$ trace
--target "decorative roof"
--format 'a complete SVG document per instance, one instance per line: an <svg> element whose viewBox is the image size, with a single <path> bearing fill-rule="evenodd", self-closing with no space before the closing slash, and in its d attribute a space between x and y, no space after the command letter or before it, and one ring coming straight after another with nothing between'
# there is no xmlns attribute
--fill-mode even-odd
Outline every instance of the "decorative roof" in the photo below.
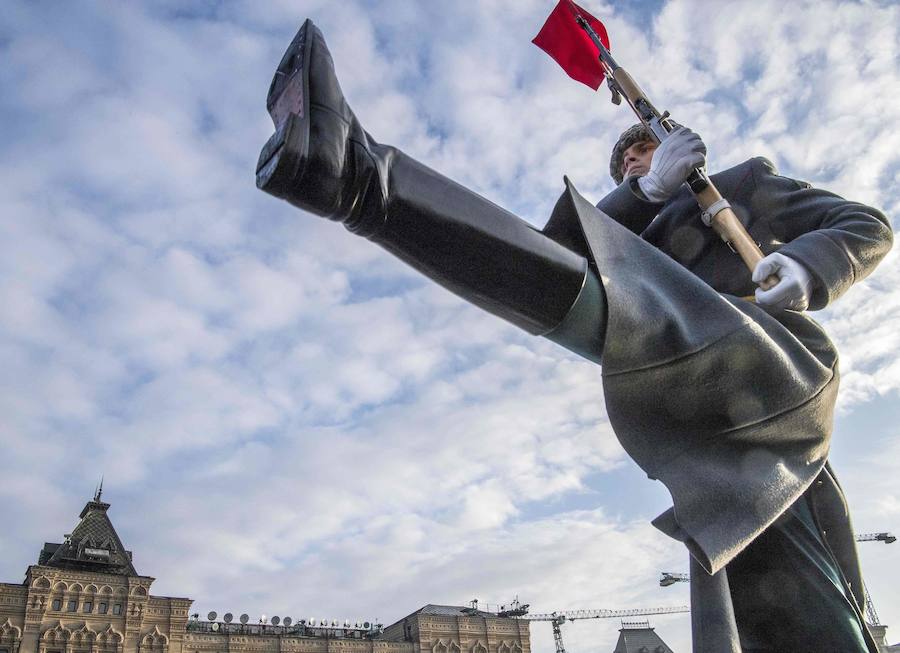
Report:
<svg viewBox="0 0 900 653"><path fill-rule="evenodd" d="M101 501L102 487L96 493L93 499L86 504L80 515L80 521L71 534L67 535L64 543L45 543L40 555L38 564L52 567L133 576L138 575L132 563L132 552L125 549L106 513L111 505Z"/></svg>
<svg viewBox="0 0 900 653"><path fill-rule="evenodd" d="M659 637L646 622L639 625L633 625L623 624L623 628L619 632L619 638L613 653L673 653L672 649Z"/></svg>
<svg viewBox="0 0 900 653"><path fill-rule="evenodd" d="M495 613L483 611L471 607L449 606L429 604L418 610L414 614L426 615L449 616L470 616L497 617Z"/></svg>

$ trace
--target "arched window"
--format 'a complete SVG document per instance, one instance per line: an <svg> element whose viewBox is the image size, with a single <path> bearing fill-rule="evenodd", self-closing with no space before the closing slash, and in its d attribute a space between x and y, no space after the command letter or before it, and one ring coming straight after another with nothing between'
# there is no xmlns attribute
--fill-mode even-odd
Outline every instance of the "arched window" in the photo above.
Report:
<svg viewBox="0 0 900 653"><path fill-rule="evenodd" d="M72 632L65 627L61 623L57 622L56 626L49 628L42 634L39 642L38 653L52 653L56 651L65 650L71 638Z"/></svg>
<svg viewBox="0 0 900 653"><path fill-rule="evenodd" d="M68 590L68 585L65 583L60 581L54 585L51 595L51 610L58 611L63 610L63 602L65 598L65 594Z"/></svg>
<svg viewBox="0 0 900 653"><path fill-rule="evenodd" d="M95 642L94 653L117 653L120 649L123 640L123 636L112 628L111 625L107 625L105 629L101 630L97 635Z"/></svg>
<svg viewBox="0 0 900 653"><path fill-rule="evenodd" d="M7 619L5 623L0 626L0 650L4 650L8 653L17 653L21 639L21 629L11 623L10 619Z"/></svg>
<svg viewBox="0 0 900 653"><path fill-rule="evenodd" d="M154 626L153 630L145 635L141 640L139 648L139 653L168 653L169 638L159 630L158 626Z"/></svg>

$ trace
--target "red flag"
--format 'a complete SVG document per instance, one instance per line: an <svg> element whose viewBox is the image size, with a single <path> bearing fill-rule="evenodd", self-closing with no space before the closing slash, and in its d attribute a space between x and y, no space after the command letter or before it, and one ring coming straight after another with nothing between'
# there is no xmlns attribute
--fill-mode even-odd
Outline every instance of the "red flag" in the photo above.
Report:
<svg viewBox="0 0 900 653"><path fill-rule="evenodd" d="M575 13L580 14L595 31L606 48L610 49L608 36L604 25L596 18L570 0L560 0L537 35L532 42L551 56L564 70L570 77L596 90L603 81L605 74L599 59L597 48L589 36L575 20Z"/></svg>

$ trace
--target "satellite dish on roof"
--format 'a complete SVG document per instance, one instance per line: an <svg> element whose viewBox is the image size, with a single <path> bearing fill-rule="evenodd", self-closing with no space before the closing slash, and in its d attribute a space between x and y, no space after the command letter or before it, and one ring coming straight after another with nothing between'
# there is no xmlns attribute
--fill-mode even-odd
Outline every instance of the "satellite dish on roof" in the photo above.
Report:
<svg viewBox="0 0 900 653"><path fill-rule="evenodd" d="M214 622L211 627L211 628L214 632L219 630L219 624L218 622Z"/></svg>
<svg viewBox="0 0 900 653"><path fill-rule="evenodd" d="M368 629L372 626L371 625L370 622L366 621L363 624L363 628Z"/></svg>
<svg viewBox="0 0 900 653"><path fill-rule="evenodd" d="M271 621L270 619L271 624L275 626L279 625L280 621L280 617L276 615L276 616L271 617Z"/></svg>
<svg viewBox="0 0 900 653"><path fill-rule="evenodd" d="M309 618L307 621L307 622L309 626L315 626L316 624L316 620L313 618Z"/></svg>
<svg viewBox="0 0 900 653"><path fill-rule="evenodd" d="M227 623L231 623L233 619L233 617L232 613L226 613L223 618L224 622Z"/></svg>
<svg viewBox="0 0 900 653"><path fill-rule="evenodd" d="M285 617L283 621L283 625L287 627L291 625L292 624L292 620L291 617L287 616L289 617Z"/></svg>
<svg viewBox="0 0 900 653"><path fill-rule="evenodd" d="M249 620L249 615L245 613L243 613L239 618L240 623L243 624L247 624Z"/></svg>
<svg viewBox="0 0 900 653"><path fill-rule="evenodd" d="M210 611L207 616L208 621L215 621L217 617L217 612L214 611Z"/></svg>

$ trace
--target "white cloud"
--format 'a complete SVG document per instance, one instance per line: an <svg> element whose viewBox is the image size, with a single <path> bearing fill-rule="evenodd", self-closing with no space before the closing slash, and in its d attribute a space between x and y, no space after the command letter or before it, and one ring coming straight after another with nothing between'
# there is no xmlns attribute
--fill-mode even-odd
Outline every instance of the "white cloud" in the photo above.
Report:
<svg viewBox="0 0 900 653"><path fill-rule="evenodd" d="M547 219L566 175L596 200L613 186L606 174L613 139L634 120L627 110L573 82L530 43L550 7L544 2L498 1L466 5L346 3L339 15L328 2L233 4L209 10L172 3L59 9L50 16L26 3L10 4L0 34L4 64L0 74L0 302L0 396L4 521L18 527L0 535L2 580L17 580L42 543L65 533L100 473L105 473L115 523L158 592L192 596L205 609L397 618L427 602L507 601L517 594L536 609L647 607L687 602L686 588L657 589L657 572L685 568L683 550L646 525L666 501L648 496L606 421L598 368L467 305L365 241L255 190L252 176L258 150L272 130L264 104L271 73L302 18L310 14L327 35L348 100L370 132L539 226ZM665 110L703 134L717 168L763 153L793 175L897 214L900 139L891 121L900 87L896 64L900 12L894 4L734 2L716 10L688 0L667 2L651 17L646 6L593 5L612 35L614 53ZM850 488L858 524L897 531L896 433L888 414L900 388L898 258L893 253L870 278L819 317L842 353L841 417L858 446L837 445L838 472ZM870 587L885 623L900 621L892 548L864 550L864 568L878 570ZM615 640L616 623L566 625L565 639L573 650ZM688 649L686 618L652 619L675 650ZM552 651L549 624L536 624L531 631L537 653Z"/></svg>

